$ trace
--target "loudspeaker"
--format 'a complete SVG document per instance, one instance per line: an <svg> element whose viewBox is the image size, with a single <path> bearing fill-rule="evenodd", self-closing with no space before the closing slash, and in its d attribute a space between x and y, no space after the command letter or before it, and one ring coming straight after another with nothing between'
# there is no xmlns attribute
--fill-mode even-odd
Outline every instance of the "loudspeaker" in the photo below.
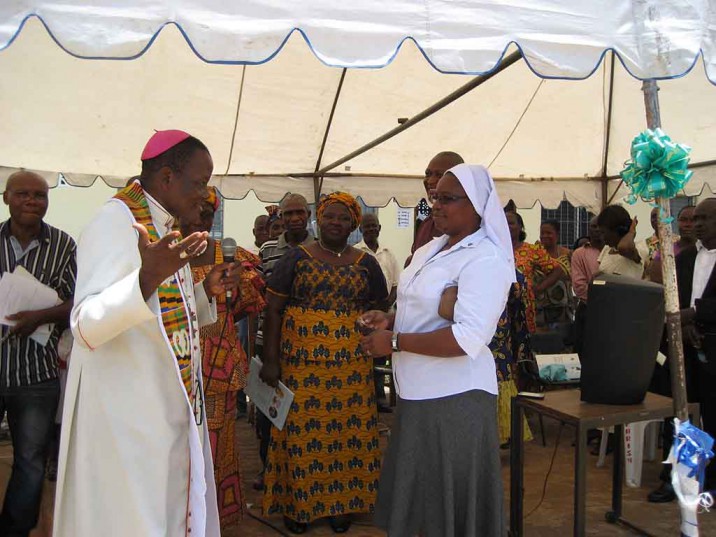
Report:
<svg viewBox="0 0 716 537"><path fill-rule="evenodd" d="M665 320L665 308L663 286L654 283L616 275L603 275L595 278L589 286L584 343L580 355L582 371L581 378L581 398L584 402L620 405L638 404L643 400L651 380Z"/></svg>

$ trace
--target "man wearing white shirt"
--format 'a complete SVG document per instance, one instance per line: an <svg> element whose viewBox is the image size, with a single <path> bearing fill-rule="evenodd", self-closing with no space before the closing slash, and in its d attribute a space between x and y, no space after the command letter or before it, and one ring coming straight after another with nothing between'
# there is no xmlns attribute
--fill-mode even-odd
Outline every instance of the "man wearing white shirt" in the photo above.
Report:
<svg viewBox="0 0 716 537"><path fill-rule="evenodd" d="M708 198L697 205L694 214L694 228L697 241L695 245L682 250L676 258L676 267L684 342L684 354L686 370L687 392L690 399L694 399L700 404L704 430L712 436L716 436L716 234L716 198ZM671 501L676 498L665 471L662 475L662 485L648 496L649 501L658 503ZM705 491L716 488L716 466L712 463L706 469Z"/></svg>
<svg viewBox="0 0 716 537"><path fill-rule="evenodd" d="M389 294L387 303L391 307L395 303L397 292L397 286L400 270L395 256L388 248L380 246L378 240L381 228L378 216L371 213L363 216L360 226L360 230L364 238L355 247L376 257L385 278ZM379 412L389 413L393 411L387 403L385 396L385 375L375 371L374 376L377 402ZM386 357L374 357L374 364L379 365L386 365Z"/></svg>
<svg viewBox="0 0 716 537"><path fill-rule="evenodd" d="M677 273L681 305L689 308L681 311L687 347L696 350L697 391L703 419L703 429L712 436L716 436L716 198L708 198L697 205L694 214L694 228L697 241L695 248L691 248L682 252L677 259ZM705 489L712 490L716 488L716 465L711 464L707 467ZM689 279L690 268L692 270L691 281L683 281Z"/></svg>
<svg viewBox="0 0 716 537"><path fill-rule="evenodd" d="M267 227L269 218L268 214L262 214L255 218L252 232L255 239L253 245L248 250L257 255L258 255L262 245L269 240L269 235Z"/></svg>
<svg viewBox="0 0 716 537"><path fill-rule="evenodd" d="M377 214L365 214L359 227L364 240L354 246L375 256L381 268L386 280L387 287L389 291L388 304L392 306L395 302L397 290L397 283L400 271L395 255L387 248L379 244L378 240L381 229L381 227Z"/></svg>

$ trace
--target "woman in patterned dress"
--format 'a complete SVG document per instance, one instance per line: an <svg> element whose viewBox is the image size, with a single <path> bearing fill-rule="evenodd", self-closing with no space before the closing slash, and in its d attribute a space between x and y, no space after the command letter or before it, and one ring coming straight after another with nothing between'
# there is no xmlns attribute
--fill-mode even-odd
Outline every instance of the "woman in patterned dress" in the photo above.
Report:
<svg viewBox="0 0 716 537"><path fill-rule="evenodd" d="M557 220L544 220L540 228L540 243L554 261L558 263L562 273L561 278L542 293L536 295L536 323L538 328L545 327L547 328L555 323L568 323L572 321L574 309L573 292L571 286L571 250L559 245L560 225ZM535 275L535 283L540 283L547 275L538 269Z"/></svg>
<svg viewBox="0 0 716 537"><path fill-rule="evenodd" d="M264 357L261 378L273 386L280 378L296 396L282 431L273 427L265 476L264 513L282 513L286 528L293 533L304 533L311 522L326 517L336 534L347 531L351 522L350 514L373 512L381 459L377 428L377 411L371 359L361 352L356 322L362 313L374 307L384 307L388 294L384 276L375 258L346 244L348 237L360 222L360 207L354 198L345 193L334 193L321 200L316 213L322 238L307 246L299 246L285 254L277 264L268 283L268 304L264 326Z"/></svg>
<svg viewBox="0 0 716 537"><path fill-rule="evenodd" d="M517 281L512 284L506 307L498 323L497 328L489 347L495 360L498 384L497 410L498 418L498 430L501 447L507 447L511 434L511 408L512 398L516 396L519 390L517 382L518 368L518 362L534 360L530 344L530 339L526 321L526 282L524 276L517 271ZM529 440L533 437L525 419L524 424L524 440Z"/></svg>
<svg viewBox="0 0 716 537"><path fill-rule="evenodd" d="M534 333L536 329L535 294L540 294L559 280L563 273L558 263L552 259L542 246L525 242L526 236L523 220L518 213L510 211L506 214L512 242L516 268L525 276L527 292L527 326L530 333ZM534 282L535 275L538 270L546 275L539 284Z"/></svg>
<svg viewBox="0 0 716 537"><path fill-rule="evenodd" d="M204 404L213 460L221 531L236 527L244 515L244 501L242 492L238 446L235 441L236 392L245 387L248 368L247 357L238 340L235 324L242 316L260 311L266 305L261 292L264 283L256 268L259 262L258 256L238 247L234 258L242 267L237 300L228 309L226 296L216 296L218 318L217 323L200 328L203 379L205 393ZM195 283L202 281L215 265L224 262L220 243L209 237L207 250L200 256L190 260ZM217 191L209 186L209 197L202 205L199 222L182 224L182 232L184 236L196 231L210 231L219 202Z"/></svg>

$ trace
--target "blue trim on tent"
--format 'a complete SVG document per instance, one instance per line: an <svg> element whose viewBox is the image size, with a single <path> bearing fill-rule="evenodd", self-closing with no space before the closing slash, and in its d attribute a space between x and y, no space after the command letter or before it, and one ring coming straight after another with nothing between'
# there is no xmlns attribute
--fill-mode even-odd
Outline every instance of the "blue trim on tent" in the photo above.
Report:
<svg viewBox="0 0 716 537"><path fill-rule="evenodd" d="M645 80L631 72L618 52L612 47L604 49L594 67L587 75L579 77L553 76L541 74L535 69L524 55L523 50L519 43L511 41L506 44L498 60L493 67L485 71L459 71L443 70L437 67L430 59L425 51L412 36L406 36L399 42L390 58L384 63L380 65L350 65L326 62L319 56L305 32L299 28L291 29L275 51L262 60L253 61L233 60L218 60L205 58L195 47L181 25L175 22L166 22L162 24L138 53L125 57L103 56L87 56L76 54L69 50L58 40L42 17L36 14L32 13L26 15L9 41L0 47L0 52L10 47L19 35L29 19L36 18L42 23L52 40L66 53L78 59L95 60L109 60L124 61L137 59L146 53L166 26L175 26L182 35L193 53L202 61L209 64L224 65L260 65L271 61L283 48L294 32L298 32L302 37L317 60L328 67L357 69L377 69L385 67L393 62L405 41L412 41L432 68L443 74L486 75L494 72L502 61L510 46L514 44L522 55L528 67L537 77L549 80L583 80L592 76L599 68L608 52L613 52L629 75L638 80ZM710 79L706 72L705 61L703 50L699 50L690 66L684 72L670 76L657 77L653 80L665 80L681 78L691 72L700 56L703 60L706 77L715 86L716 81Z"/></svg>

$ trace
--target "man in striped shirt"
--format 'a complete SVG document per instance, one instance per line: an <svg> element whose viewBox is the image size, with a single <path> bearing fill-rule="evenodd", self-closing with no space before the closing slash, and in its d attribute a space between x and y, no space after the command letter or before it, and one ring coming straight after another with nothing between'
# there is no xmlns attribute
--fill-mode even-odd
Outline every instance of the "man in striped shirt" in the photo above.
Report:
<svg viewBox="0 0 716 537"><path fill-rule="evenodd" d="M311 214L305 197L299 194L292 193L285 196L280 205L280 214L284 224L285 231L275 239L264 242L259 252L261 263L260 268L267 282L277 261L287 252L295 246L307 245L315 240L306 227Z"/></svg>
<svg viewBox="0 0 716 537"><path fill-rule="evenodd" d="M259 270L264 275L264 279L268 282L275 265L285 253L295 247L312 243L316 240L307 228L309 218L311 214L305 197L299 194L292 193L285 195L280 204L280 211L285 227L285 231L275 239L264 242L259 252L261 263ZM259 453L263 464L265 465L269 446L271 423L267 417L258 411L257 416L257 430L260 441ZM256 336L256 342L257 352L262 353L263 343L262 333L263 315L259 322L259 329ZM263 489L263 470L258 478L254 481L253 488L257 490Z"/></svg>
<svg viewBox="0 0 716 537"><path fill-rule="evenodd" d="M47 309L17 312L8 317L14 326L2 325L2 342L0 350L0 417L7 416L13 442L14 462L0 518L0 536L27 536L37 522L43 482L46 454L51 437L59 394L57 346L63 326L68 325L75 285L76 269L76 244L69 235L43 222L48 206L48 186L43 178L32 172L22 171L9 176L2 201L9 207L10 219L0 224L0 276L21 266L42 283L57 291L61 303ZM30 337L39 326L54 325L48 342L44 345Z"/></svg>

